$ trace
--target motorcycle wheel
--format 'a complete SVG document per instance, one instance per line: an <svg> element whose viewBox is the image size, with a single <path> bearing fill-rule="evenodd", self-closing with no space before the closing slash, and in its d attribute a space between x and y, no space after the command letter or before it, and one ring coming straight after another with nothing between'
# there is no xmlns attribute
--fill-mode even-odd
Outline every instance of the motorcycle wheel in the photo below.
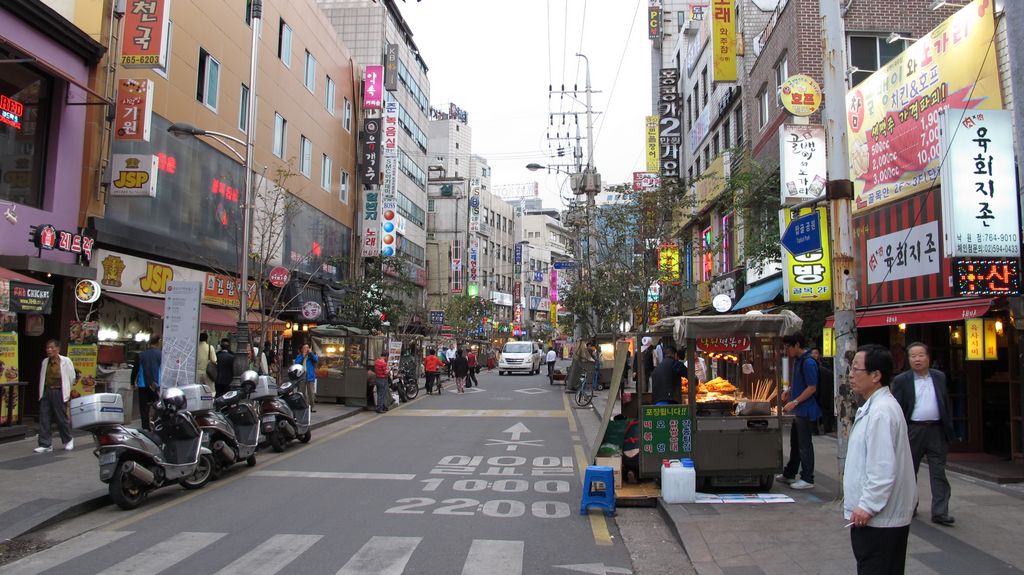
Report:
<svg viewBox="0 0 1024 575"><path fill-rule="evenodd" d="M256 464L256 457L255 455L251 455L246 459L246 463L248 467L254 467Z"/></svg>
<svg viewBox="0 0 1024 575"><path fill-rule="evenodd" d="M298 440L303 443L308 443L311 439L311 431L307 430L305 433L298 436Z"/></svg>
<svg viewBox="0 0 1024 575"><path fill-rule="evenodd" d="M197 463L195 471L189 476L181 481L181 485L186 489L194 490L205 486L210 480L213 474L213 470L216 465L212 454L201 454Z"/></svg>
<svg viewBox="0 0 1024 575"><path fill-rule="evenodd" d="M125 510L129 510L137 508L142 502L147 491L138 482L119 465L109 484L108 494L118 507Z"/></svg>
<svg viewBox="0 0 1024 575"><path fill-rule="evenodd" d="M414 380L406 383L405 390L406 395L409 400L413 400L418 396L419 390L418 382Z"/></svg>
<svg viewBox="0 0 1024 575"><path fill-rule="evenodd" d="M275 430L269 434L269 438L270 444L274 452L278 452L279 453L285 451L285 441L280 432L281 431Z"/></svg>

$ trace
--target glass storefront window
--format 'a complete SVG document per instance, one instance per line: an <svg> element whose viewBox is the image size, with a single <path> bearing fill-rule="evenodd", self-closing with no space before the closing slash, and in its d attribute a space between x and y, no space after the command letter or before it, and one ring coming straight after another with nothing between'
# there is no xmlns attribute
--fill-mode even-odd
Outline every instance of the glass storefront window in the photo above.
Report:
<svg viewBox="0 0 1024 575"><path fill-rule="evenodd" d="M53 83L49 77L45 76L29 65L8 62L23 58L23 56L0 48L0 201L7 201L41 209L43 202L46 166L46 153L53 93Z"/></svg>

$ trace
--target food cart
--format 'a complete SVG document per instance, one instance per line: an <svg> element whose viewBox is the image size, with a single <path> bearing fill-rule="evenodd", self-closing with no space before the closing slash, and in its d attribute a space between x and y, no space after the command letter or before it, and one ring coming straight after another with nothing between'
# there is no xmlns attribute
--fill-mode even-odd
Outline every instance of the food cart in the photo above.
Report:
<svg viewBox="0 0 1024 575"><path fill-rule="evenodd" d="M317 398L321 401L330 400L352 406L367 407L367 366L372 364L373 356L369 355L368 345L370 337L365 330L339 325L322 325L311 329L312 348L320 360L316 370L317 382Z"/></svg>
<svg viewBox="0 0 1024 575"><path fill-rule="evenodd" d="M783 353L780 338L799 330L803 321L790 311L770 315L686 316L663 318L647 336L672 336L678 349L684 348L689 377L682 380L682 404L665 406L643 405L651 396L641 392L634 397L641 432L640 473L641 478L659 477L663 459L686 457L694 459L699 486L771 488L775 475L783 470L781 393L780 386ZM700 357L705 360L704 382L694 376Z"/></svg>

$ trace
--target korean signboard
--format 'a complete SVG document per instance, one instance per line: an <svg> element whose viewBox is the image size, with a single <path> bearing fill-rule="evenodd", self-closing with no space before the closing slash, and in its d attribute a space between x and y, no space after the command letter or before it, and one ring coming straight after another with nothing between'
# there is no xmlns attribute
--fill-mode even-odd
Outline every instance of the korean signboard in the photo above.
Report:
<svg viewBox="0 0 1024 575"><path fill-rule="evenodd" d="M393 99L388 99L384 106L384 112L382 130L383 154L385 158L393 157L397 157L398 153L398 103Z"/></svg>
<svg viewBox="0 0 1024 575"><path fill-rule="evenodd" d="M522 322L523 313L522 312L522 282L518 280L514 282L513 289L513 322L518 325Z"/></svg>
<svg viewBox="0 0 1024 575"><path fill-rule="evenodd" d="M828 301L832 299L831 260L827 208L820 207L815 209L819 217L818 225L821 235L821 249L811 251L796 257L783 248L785 260L783 278L784 289L783 294L786 302L818 301ZM783 231L792 219L792 210L783 209L781 221ZM811 212L809 210L801 210L800 215Z"/></svg>
<svg viewBox="0 0 1024 575"><path fill-rule="evenodd" d="M167 55L170 21L170 0L127 0L123 22L123 39L121 51L121 65L131 68L165 68L167 63Z"/></svg>
<svg viewBox="0 0 1024 575"><path fill-rule="evenodd" d="M749 337L743 336L733 336L731 337L700 337L696 339L696 349L702 352L732 353L748 351L751 349L751 341Z"/></svg>
<svg viewBox="0 0 1024 575"><path fill-rule="evenodd" d="M646 157L646 168L647 172L658 172L660 167L659 160L659 116L646 116L646 137L645 141Z"/></svg>
<svg viewBox="0 0 1024 575"><path fill-rule="evenodd" d="M661 39L662 34L662 9L660 0L651 0L649 5L648 12L649 40Z"/></svg>
<svg viewBox="0 0 1024 575"><path fill-rule="evenodd" d="M781 180L781 200L782 204L795 203L817 197L823 193L826 180L826 158L825 131L822 125L783 124L779 128L780 164Z"/></svg>
<svg viewBox="0 0 1024 575"><path fill-rule="evenodd" d="M239 295L241 291L241 281L237 278L214 273L206 273L205 281L203 285L202 298L203 303L237 308L239 304ZM249 309L255 308L257 303L257 291L255 282L250 281L248 290L247 305Z"/></svg>
<svg viewBox="0 0 1024 575"><path fill-rule="evenodd" d="M28 283L0 279L0 312L49 314L51 311L53 286Z"/></svg>
<svg viewBox="0 0 1024 575"><path fill-rule="evenodd" d="M91 260L95 241L93 238L81 233L59 230L48 224L35 227L32 234L33 243L39 250L54 250L77 254L87 263Z"/></svg>
<svg viewBox="0 0 1024 575"><path fill-rule="evenodd" d="M867 239L866 260L868 284L870 285L939 273L941 259L938 248L939 229L937 220L902 230Z"/></svg>
<svg viewBox="0 0 1024 575"><path fill-rule="evenodd" d="M383 99L384 91L383 86L384 66L378 65L371 65L366 67L364 74L364 83L363 106L364 110L379 109L383 108Z"/></svg>
<svg viewBox="0 0 1024 575"><path fill-rule="evenodd" d="M943 113L942 138L946 159L942 165L943 191L943 234L945 255L951 257L1020 257L1020 243L1012 116L1007 110L972 111L950 108Z"/></svg>
<svg viewBox="0 0 1024 575"><path fill-rule="evenodd" d="M140 141L149 142L152 116L152 108L154 84L150 79L120 79L118 84L114 125L116 139L124 141Z"/></svg>
<svg viewBox="0 0 1024 575"><path fill-rule="evenodd" d="M736 32L734 0L712 0L711 6L712 16L712 39L711 44L713 52L713 78L715 82L735 82L737 78Z"/></svg>
<svg viewBox="0 0 1024 575"><path fill-rule="evenodd" d="M366 190L363 195L363 213L362 240L361 257L374 257L380 254L378 215L379 211L379 192L375 190Z"/></svg>
<svg viewBox="0 0 1024 575"><path fill-rule="evenodd" d="M468 261L469 266L468 275L468 282L474 284L478 282L478 262L479 242L478 238L474 236L469 242Z"/></svg>
<svg viewBox="0 0 1024 575"><path fill-rule="evenodd" d="M795 116L807 117L816 112L822 103L822 91L819 85L812 77L801 74L797 74L786 79L780 88L780 99L784 108Z"/></svg>
<svg viewBox="0 0 1024 575"><path fill-rule="evenodd" d="M658 249L658 257L660 277L661 281L673 283L678 283L680 279L680 255L678 246L675 244L661 244Z"/></svg>
<svg viewBox="0 0 1024 575"><path fill-rule="evenodd" d="M5 95L0 95L0 122L11 127L16 130L22 129L22 120L24 116L24 104Z"/></svg>
<svg viewBox="0 0 1024 575"><path fill-rule="evenodd" d="M362 160L361 164L362 182L364 186L371 186L379 184L379 154L380 132L381 127L379 118L372 118L364 120L364 128L361 134L361 140Z"/></svg>
<svg viewBox="0 0 1024 575"><path fill-rule="evenodd" d="M454 239L450 249L451 258L450 275L450 293L457 294L463 292L462 269L462 241L459 239Z"/></svg>
<svg viewBox="0 0 1024 575"><path fill-rule="evenodd" d="M916 42L847 94L848 147L855 192L854 213L902 198L937 184L942 154L939 111L949 107L993 110L1003 108L996 58L996 49L989 49L994 35L993 1L975 0L950 17L930 33Z"/></svg>
<svg viewBox="0 0 1024 575"><path fill-rule="evenodd" d="M550 278L549 293L550 301L554 303L558 302L559 291L558 286L558 270L552 267L550 271Z"/></svg>
<svg viewBox="0 0 1024 575"><path fill-rule="evenodd" d="M469 206L469 233L480 232L480 188L473 188L470 193Z"/></svg>
<svg viewBox="0 0 1024 575"><path fill-rule="evenodd" d="M633 192L640 192L653 191L658 188L660 179L657 172L633 172Z"/></svg>
<svg viewBox="0 0 1024 575"><path fill-rule="evenodd" d="M111 164L111 184L109 191L110 196L127 197L156 197L159 168L159 158L155 155L113 154Z"/></svg>
<svg viewBox="0 0 1024 575"><path fill-rule="evenodd" d="M961 259L956 261L953 278L957 296L984 296L1019 295L1021 282L1019 261L1015 258L1011 259L1000 258L996 259Z"/></svg>
<svg viewBox="0 0 1024 575"><path fill-rule="evenodd" d="M966 360L971 361L977 361L984 360L984 319L977 318L965 320L966 328L965 349L966 353Z"/></svg>
<svg viewBox="0 0 1024 575"><path fill-rule="evenodd" d="M679 70L675 68L662 68L659 73L658 98L659 124L659 144L660 160L659 169L662 181L667 183L677 180L680 174L680 162L682 138L681 123L679 108L679 95L677 91L679 80Z"/></svg>
<svg viewBox="0 0 1024 575"><path fill-rule="evenodd" d="M393 92L397 90L399 51L399 45L396 43L387 43L385 51L384 82L384 89L388 91Z"/></svg>

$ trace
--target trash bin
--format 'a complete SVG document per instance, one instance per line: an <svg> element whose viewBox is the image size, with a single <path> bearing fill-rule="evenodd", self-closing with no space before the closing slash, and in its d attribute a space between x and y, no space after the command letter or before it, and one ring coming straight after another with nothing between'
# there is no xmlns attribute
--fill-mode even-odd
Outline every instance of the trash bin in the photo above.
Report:
<svg viewBox="0 0 1024 575"><path fill-rule="evenodd" d="M124 410L124 420L127 425L134 419L135 395L135 389L131 381L131 369L117 369L113 374L109 381L109 391L112 393L117 393L121 396Z"/></svg>

